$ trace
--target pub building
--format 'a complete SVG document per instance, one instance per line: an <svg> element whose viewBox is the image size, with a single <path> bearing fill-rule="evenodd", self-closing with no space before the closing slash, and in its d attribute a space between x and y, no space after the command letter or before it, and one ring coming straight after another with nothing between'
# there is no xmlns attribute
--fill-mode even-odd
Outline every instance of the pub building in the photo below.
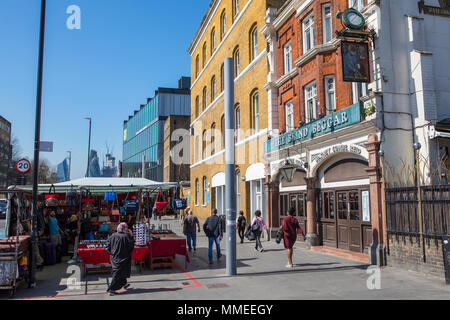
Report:
<svg viewBox="0 0 450 320"><path fill-rule="evenodd" d="M378 167L379 130L371 117L372 98L368 86L370 80L370 33L364 26L364 19L360 20L359 12L365 5L364 1L333 0L321 1L290 0L279 10L267 10L266 24L262 30L268 42L270 71L265 88L268 92L269 130L270 136L265 144L266 174L266 202L269 224L272 234L278 230L290 207L296 208L296 216L306 233L308 247L327 246L364 254L368 254L375 234L383 232L378 217L381 195ZM356 41L347 35L340 36L335 31L345 31L346 26L340 21L352 15L353 23L362 23L358 32L367 36ZM349 12L349 3L355 7ZM349 72L356 65L357 71Z"/></svg>

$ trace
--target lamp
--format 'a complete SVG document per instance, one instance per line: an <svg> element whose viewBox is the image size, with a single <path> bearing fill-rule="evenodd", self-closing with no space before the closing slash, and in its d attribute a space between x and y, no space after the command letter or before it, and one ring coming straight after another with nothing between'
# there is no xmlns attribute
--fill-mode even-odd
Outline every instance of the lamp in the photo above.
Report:
<svg viewBox="0 0 450 320"><path fill-rule="evenodd" d="M421 145L418 141L416 144L415 142L413 146L414 150L416 150L417 151L421 149Z"/></svg>
<svg viewBox="0 0 450 320"><path fill-rule="evenodd" d="M283 167L280 168L281 173L285 180L290 183L291 182L292 182L294 175L296 171L296 167L288 160L287 159Z"/></svg>

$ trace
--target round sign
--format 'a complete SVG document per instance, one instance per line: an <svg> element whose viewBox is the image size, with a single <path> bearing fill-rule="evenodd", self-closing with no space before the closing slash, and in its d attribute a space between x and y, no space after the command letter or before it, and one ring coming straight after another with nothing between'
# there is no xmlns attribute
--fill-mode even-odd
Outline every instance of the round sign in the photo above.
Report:
<svg viewBox="0 0 450 320"><path fill-rule="evenodd" d="M24 174L28 173L31 169L31 164L29 160L25 159L20 159L16 164L16 170L20 173Z"/></svg>

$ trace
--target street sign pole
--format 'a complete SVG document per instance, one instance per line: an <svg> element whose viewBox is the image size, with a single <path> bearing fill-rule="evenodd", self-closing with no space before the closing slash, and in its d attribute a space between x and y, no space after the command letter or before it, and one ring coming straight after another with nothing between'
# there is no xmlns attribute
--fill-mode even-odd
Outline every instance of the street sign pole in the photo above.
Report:
<svg viewBox="0 0 450 320"><path fill-rule="evenodd" d="M42 86L43 72L44 50L45 25L46 11L46 0L41 0L40 32L39 41L39 50L38 67L37 82L36 105L35 131L34 152L33 175L32 207L31 248L31 265L29 269L29 288L36 288L36 268L37 246L37 234L36 230L37 218L38 182L40 142L41 113L42 99Z"/></svg>
<svg viewBox="0 0 450 320"><path fill-rule="evenodd" d="M225 191L226 225L226 233L227 245L226 250L227 254L226 259L226 266L227 276L233 276L237 274L236 251L236 190L235 155L235 124L234 101L234 60L230 58L226 58L224 63L225 81L225 92L224 96L225 102L225 167L226 175L225 179L226 184Z"/></svg>

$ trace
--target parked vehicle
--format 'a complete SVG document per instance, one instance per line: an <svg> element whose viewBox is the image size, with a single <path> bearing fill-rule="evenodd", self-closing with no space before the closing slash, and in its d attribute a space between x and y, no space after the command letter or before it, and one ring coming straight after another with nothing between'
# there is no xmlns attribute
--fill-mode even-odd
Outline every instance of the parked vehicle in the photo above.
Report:
<svg viewBox="0 0 450 320"><path fill-rule="evenodd" d="M0 219L5 219L6 217L7 200L1 199L0 200Z"/></svg>

